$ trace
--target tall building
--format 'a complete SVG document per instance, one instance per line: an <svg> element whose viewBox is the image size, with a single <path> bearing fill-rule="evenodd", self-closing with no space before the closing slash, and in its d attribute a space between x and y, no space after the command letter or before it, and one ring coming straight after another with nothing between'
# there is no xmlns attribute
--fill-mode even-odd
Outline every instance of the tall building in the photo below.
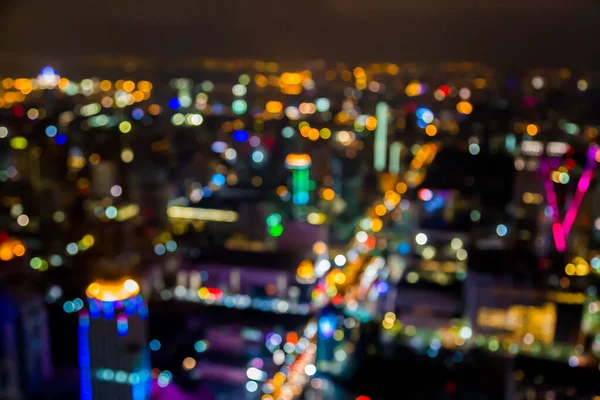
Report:
<svg viewBox="0 0 600 400"><path fill-rule="evenodd" d="M2 306L0 312L0 399L14 400L23 398L24 395L40 394L52 376L52 365L50 357L49 338L46 310L41 297L22 293L16 294L6 294L0 293L0 302Z"/></svg>
<svg viewBox="0 0 600 400"><path fill-rule="evenodd" d="M79 359L81 383L81 400L115 399L124 400L145 400L150 399L151 384L149 351L147 343L147 327L148 309L141 296L139 284L131 279L125 278L118 281L97 281L90 284L86 291L88 303L88 308L80 313L79 324Z"/></svg>
<svg viewBox="0 0 600 400"><path fill-rule="evenodd" d="M292 201L296 207L294 209L294 213L297 218L304 214L301 207L308 204L310 199L310 167L312 162L311 157L307 154L296 154L292 153L287 156L285 162L285 166L292 171Z"/></svg>
<svg viewBox="0 0 600 400"><path fill-rule="evenodd" d="M3 304L0 308L0 356L2 360L0 364L0 375L3 379L0 379L0 398L11 400L21 399L22 395L19 384L18 361L18 356L16 330L17 313L15 305L12 299L8 296L0 295L0 300Z"/></svg>

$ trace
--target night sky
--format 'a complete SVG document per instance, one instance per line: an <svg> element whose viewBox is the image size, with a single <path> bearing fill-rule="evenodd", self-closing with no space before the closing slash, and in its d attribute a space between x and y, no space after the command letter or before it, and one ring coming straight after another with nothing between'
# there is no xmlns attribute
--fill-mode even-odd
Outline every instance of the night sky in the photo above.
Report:
<svg viewBox="0 0 600 400"><path fill-rule="evenodd" d="M0 64L38 65L42 62L64 61L84 55L132 55L150 57L157 62L166 63L188 58L209 56L261 58L279 61L295 61L316 58L362 62L367 61L481 61L494 65L543 66L598 66L600 62L597 28L600 24L600 3L596 0L471 0L309 0L305 1L237 0L206 1L198 0L102 0L63 0L56 2L29 0L3 0L0 4L1 23L0 28Z"/></svg>

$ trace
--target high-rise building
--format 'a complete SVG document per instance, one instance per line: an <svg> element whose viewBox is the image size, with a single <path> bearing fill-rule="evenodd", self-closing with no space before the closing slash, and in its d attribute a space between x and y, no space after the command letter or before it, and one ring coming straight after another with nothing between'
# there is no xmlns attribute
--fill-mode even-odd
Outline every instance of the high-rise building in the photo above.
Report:
<svg viewBox="0 0 600 400"><path fill-rule="evenodd" d="M113 399L126 400L146 400L150 398L151 383L149 351L147 343L147 327L148 309L141 296L139 284L131 279L125 278L118 281L97 281L90 284L86 291L89 308L81 311L79 321L79 359L81 382L81 400Z"/></svg>
<svg viewBox="0 0 600 400"><path fill-rule="evenodd" d="M14 400L23 398L23 395L39 394L51 378L52 372L52 366L50 358L49 339L46 310L41 297L22 293L16 294L6 294L0 293L0 341L0 399Z"/></svg>
<svg viewBox="0 0 600 400"><path fill-rule="evenodd" d="M297 206L303 206L309 203L310 197L310 175L311 157L307 154L295 154L291 153L286 157L285 164L288 169L292 171L292 202Z"/></svg>

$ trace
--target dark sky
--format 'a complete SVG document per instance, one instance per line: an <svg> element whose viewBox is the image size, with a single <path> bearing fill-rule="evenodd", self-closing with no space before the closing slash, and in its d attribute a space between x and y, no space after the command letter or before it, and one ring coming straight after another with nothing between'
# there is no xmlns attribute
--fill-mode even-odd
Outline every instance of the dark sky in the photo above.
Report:
<svg viewBox="0 0 600 400"><path fill-rule="evenodd" d="M29 0L0 0L0 61L39 64L46 61L67 60L69 56L96 55L134 55L148 57L162 63L185 58L209 56L261 58L280 61L294 61L320 57L331 60L366 61L480 61L492 64L527 66L598 66L600 62L600 1L596 0L346 0L68 0L52 1Z"/></svg>

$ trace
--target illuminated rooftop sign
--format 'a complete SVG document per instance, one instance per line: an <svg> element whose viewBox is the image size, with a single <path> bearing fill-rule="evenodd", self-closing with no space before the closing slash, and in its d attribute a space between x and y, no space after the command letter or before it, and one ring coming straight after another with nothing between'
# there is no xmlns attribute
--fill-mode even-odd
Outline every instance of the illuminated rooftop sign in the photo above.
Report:
<svg viewBox="0 0 600 400"><path fill-rule="evenodd" d="M206 221L225 222L234 222L238 220L238 216L237 212L224 210L189 207L177 206L169 206L167 209L167 215L172 218L187 219Z"/></svg>
<svg viewBox="0 0 600 400"><path fill-rule="evenodd" d="M123 278L122 280L116 281L106 281L98 280L90 284L86 290L86 294L89 298L107 302L122 301L139 294L140 288L137 282L129 278Z"/></svg>

